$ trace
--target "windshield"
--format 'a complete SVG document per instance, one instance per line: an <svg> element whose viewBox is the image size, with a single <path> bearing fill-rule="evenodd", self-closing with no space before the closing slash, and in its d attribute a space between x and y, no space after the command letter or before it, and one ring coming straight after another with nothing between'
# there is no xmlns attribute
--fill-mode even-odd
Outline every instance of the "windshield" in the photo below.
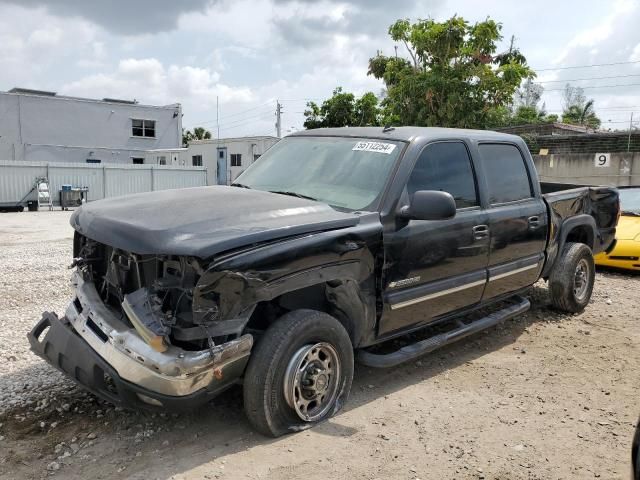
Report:
<svg viewBox="0 0 640 480"><path fill-rule="evenodd" d="M621 210L623 214L627 214L640 215L640 188L619 188L619 194L621 205Z"/></svg>
<svg viewBox="0 0 640 480"><path fill-rule="evenodd" d="M350 210L366 210L372 208L380 198L389 175L402 149L402 142L396 142L338 137L288 137L277 143L235 180L234 185L261 190L315 199L333 206Z"/></svg>

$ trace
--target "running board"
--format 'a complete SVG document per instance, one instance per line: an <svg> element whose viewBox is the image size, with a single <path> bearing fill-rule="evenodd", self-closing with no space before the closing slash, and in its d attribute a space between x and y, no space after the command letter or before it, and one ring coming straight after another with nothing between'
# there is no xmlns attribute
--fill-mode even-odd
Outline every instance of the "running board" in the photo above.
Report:
<svg viewBox="0 0 640 480"><path fill-rule="evenodd" d="M519 296L513 298L517 303L506 307L487 316L476 320L466 325L458 320L458 326L452 330L406 346L394 352L387 354L376 354L363 350L359 351L357 357L358 362L367 366L377 368L389 368L417 358L463 338L503 322L527 311L530 307L530 300Z"/></svg>

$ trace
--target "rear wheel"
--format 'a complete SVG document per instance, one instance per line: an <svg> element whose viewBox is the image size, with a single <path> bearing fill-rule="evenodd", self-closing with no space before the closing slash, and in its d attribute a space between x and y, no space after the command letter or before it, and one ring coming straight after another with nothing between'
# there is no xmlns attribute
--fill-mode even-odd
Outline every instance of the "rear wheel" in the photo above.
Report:
<svg viewBox="0 0 640 480"><path fill-rule="evenodd" d="M574 313L582 311L590 301L595 279L595 267L591 249L586 244L576 243L567 243L564 248L550 276L549 281L552 303L554 307L565 312Z"/></svg>
<svg viewBox="0 0 640 480"><path fill-rule="evenodd" d="M262 434L276 437L286 433L305 429L331 416L339 410L346 400L350 391L353 374L353 349L346 329L333 317L321 312L309 310L298 310L286 314L268 328L254 349L245 375L244 386L244 402L246 414L252 426Z"/></svg>

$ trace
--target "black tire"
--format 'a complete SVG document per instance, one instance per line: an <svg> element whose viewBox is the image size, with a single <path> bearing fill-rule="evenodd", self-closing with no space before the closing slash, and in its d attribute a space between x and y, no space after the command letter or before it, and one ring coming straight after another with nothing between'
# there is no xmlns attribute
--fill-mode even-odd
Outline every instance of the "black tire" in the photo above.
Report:
<svg viewBox="0 0 640 480"><path fill-rule="evenodd" d="M582 311L590 301L595 279L595 266L591 249L587 245L580 243L566 243L549 278L549 283L552 305L557 309L565 312L574 313ZM583 278L584 284L578 281L579 276ZM579 269L586 270L580 275Z"/></svg>
<svg viewBox="0 0 640 480"><path fill-rule="evenodd" d="M328 314L312 310L297 310L284 315L269 327L253 349L245 375L243 388L245 412L251 425L259 432L265 435L274 437L308 428L334 415L346 401L350 392L353 376L353 349L348 333L338 320ZM289 405L285 396L285 378L290 370L290 366L300 352L309 346L320 343L331 345L337 355L337 374L331 377L332 395L326 403L318 402L327 406L327 412L313 421L306 421Z"/></svg>

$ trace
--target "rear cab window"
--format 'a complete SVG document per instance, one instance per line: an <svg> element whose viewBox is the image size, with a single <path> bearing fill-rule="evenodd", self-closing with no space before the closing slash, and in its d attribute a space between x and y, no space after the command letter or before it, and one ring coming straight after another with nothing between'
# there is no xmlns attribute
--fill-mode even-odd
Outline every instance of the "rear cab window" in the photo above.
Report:
<svg viewBox="0 0 640 480"><path fill-rule="evenodd" d="M482 162L488 188L489 202L492 205L508 203L529 199L534 196L528 170L520 150L514 144L480 144L478 147Z"/></svg>

